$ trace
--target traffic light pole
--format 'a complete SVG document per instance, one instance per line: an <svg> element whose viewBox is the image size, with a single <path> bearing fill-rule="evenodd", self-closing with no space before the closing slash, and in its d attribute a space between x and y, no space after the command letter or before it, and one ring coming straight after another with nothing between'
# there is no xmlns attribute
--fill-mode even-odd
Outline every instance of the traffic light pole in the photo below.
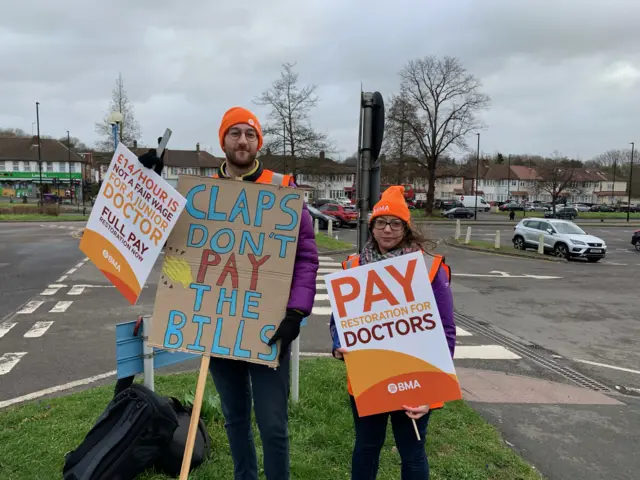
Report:
<svg viewBox="0 0 640 480"><path fill-rule="evenodd" d="M368 220L369 212L380 198L380 165L379 156L383 139L384 125L384 102L382 96L379 92L361 93L361 107L358 154L356 181L356 193L358 213L358 226L357 241L358 251L362 250L368 239L369 233Z"/></svg>

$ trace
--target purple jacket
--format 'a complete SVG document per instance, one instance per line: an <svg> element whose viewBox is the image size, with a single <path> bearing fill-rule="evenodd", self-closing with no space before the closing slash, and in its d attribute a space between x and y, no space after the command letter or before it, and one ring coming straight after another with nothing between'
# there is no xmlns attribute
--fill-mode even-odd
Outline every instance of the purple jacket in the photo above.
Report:
<svg viewBox="0 0 640 480"><path fill-rule="evenodd" d="M300 311L306 317L311 314L316 292L316 280L319 263L318 255L312 219L307 207L306 203L303 202L296 255L289 299L287 309L292 309ZM296 187L292 179L290 183L290 187Z"/></svg>
<svg viewBox="0 0 640 480"><path fill-rule="evenodd" d="M454 320L454 309L452 293L445 269L441 267L433 280L432 285L434 295L442 322L451 356L453 359L456 343L456 328ZM330 322L330 331L333 341L332 352L340 347L340 342L336 328L333 313Z"/></svg>

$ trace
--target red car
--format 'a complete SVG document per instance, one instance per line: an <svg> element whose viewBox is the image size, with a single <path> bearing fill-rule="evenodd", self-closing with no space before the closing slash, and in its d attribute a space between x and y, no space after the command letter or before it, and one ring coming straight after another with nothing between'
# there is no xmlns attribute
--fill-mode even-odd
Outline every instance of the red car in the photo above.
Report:
<svg viewBox="0 0 640 480"><path fill-rule="evenodd" d="M347 225L351 227L356 227L358 219L358 214L354 207L346 207L342 205L336 204L325 204L317 209L322 212L332 216L338 219L340 223L340 227Z"/></svg>

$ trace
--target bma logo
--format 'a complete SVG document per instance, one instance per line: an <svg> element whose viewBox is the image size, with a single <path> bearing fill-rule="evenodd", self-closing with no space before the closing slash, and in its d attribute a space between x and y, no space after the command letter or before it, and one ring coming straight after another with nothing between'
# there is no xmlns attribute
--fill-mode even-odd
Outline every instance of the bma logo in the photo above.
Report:
<svg viewBox="0 0 640 480"><path fill-rule="evenodd" d="M392 383L388 384L388 392L392 394L399 392L421 388L420 383L416 380L411 380L407 382L400 382L396 384Z"/></svg>

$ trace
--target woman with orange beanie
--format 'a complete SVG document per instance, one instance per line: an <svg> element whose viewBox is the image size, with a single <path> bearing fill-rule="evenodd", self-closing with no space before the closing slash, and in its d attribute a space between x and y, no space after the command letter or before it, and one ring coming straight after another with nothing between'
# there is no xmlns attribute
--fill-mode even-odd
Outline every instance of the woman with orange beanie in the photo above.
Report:
<svg viewBox="0 0 640 480"><path fill-rule="evenodd" d="M404 406L404 410L361 417L358 414L354 398L348 385L355 429L355 444L352 456L352 480L374 480L377 475L380 452L384 444L387 426L390 417L396 445L401 458L401 480L429 480L429 467L425 447L425 439L428 421L432 410L443 405ZM391 186L382 195L380 200L374 207L369 223L370 238L361 252L348 258L343 264L343 268L350 268L395 257L417 251L424 251L424 239L410 226L410 212L404 198L404 186ZM434 295L443 325L452 358L456 341L456 331L453 315L453 301L450 286L449 269L440 256L431 256L435 267L431 269L431 278ZM333 314L330 323L330 330L333 341L333 356L338 359L343 359L348 353L347 349L341 348ZM412 419L416 422L420 440L416 439Z"/></svg>

